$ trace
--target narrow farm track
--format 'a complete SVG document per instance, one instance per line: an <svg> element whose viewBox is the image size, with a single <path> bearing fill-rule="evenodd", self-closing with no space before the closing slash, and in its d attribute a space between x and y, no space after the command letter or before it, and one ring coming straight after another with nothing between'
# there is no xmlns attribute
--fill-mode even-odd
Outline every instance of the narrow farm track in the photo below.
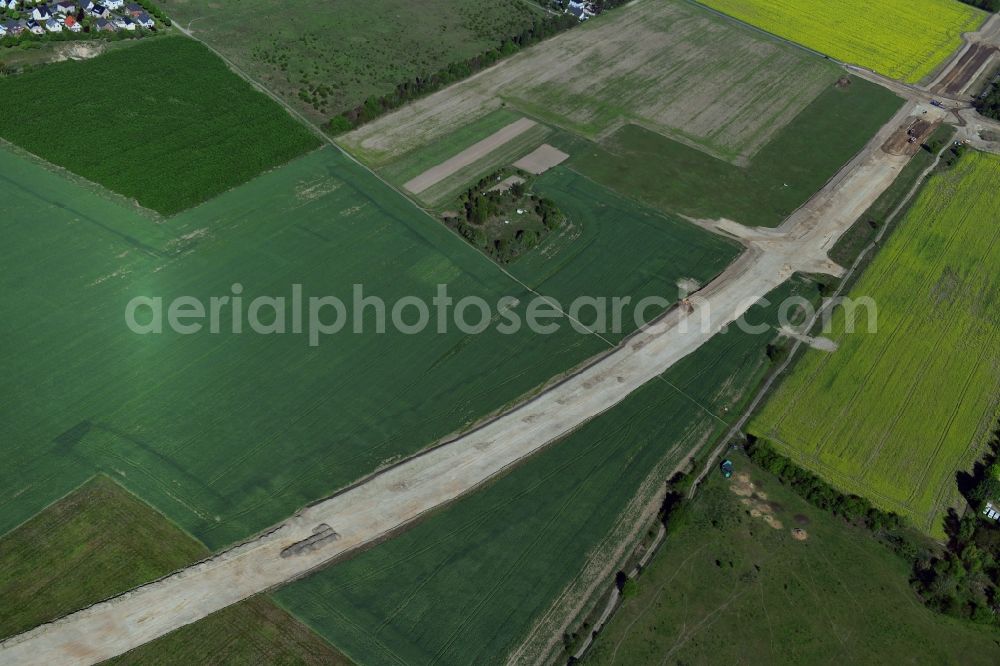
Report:
<svg viewBox="0 0 1000 666"><path fill-rule="evenodd" d="M716 231L736 236L748 248L741 258L695 296L692 314L674 309L584 369L474 430L373 475L334 496L305 509L256 538L184 570L0 643L0 662L7 664L41 663L91 664L116 656L246 598L298 578L353 551L386 538L422 516L464 495L613 407L699 347L797 272L842 274L842 269L827 258L828 249L893 181L910 158L888 155L880 149L887 137L924 110L910 102L847 168L846 172L829 185L778 230L752 230L730 223L717 225ZM337 537L313 542L326 525Z"/></svg>

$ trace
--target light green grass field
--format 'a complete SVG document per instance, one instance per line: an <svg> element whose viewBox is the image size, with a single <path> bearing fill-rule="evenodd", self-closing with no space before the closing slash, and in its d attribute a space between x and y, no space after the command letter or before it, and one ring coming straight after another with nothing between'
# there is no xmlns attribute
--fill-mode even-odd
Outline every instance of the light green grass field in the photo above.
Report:
<svg viewBox="0 0 1000 666"><path fill-rule="evenodd" d="M893 78L915 83L928 76L962 45L961 33L976 31L987 17L985 13L955 0L880 0L874 3L863 0L839 0L832 2L821 0L699 0L705 5L773 33L845 62L856 64Z"/></svg>
<svg viewBox="0 0 1000 666"><path fill-rule="evenodd" d="M191 27L199 38L204 39L285 99L318 121L363 103L368 97L392 94L398 84L434 73L454 62L463 61L500 46L501 42L517 34L545 15L540 5L522 0L377 0L361 3L350 0L334 0L320 3L296 2L281 4L279 12L271 0L222 0L210 3L187 0L161 0L160 5L180 24ZM298 93L306 89L318 105L301 100ZM325 89L326 95L314 95L317 88Z"/></svg>
<svg viewBox="0 0 1000 666"><path fill-rule="evenodd" d="M752 432L773 441L780 451L846 490L866 496L882 508L898 512L932 535L943 536L942 512L958 504L955 471L971 468L998 416L1000 388L1000 309L997 304L1000 285L992 268L1000 264L1000 230L995 212L1000 204L1000 158L976 153L966 155L953 169L933 177L849 296L869 297L877 304L877 334L868 333L863 309L855 333L847 333L844 310L838 308L830 336L841 347L834 354L809 350L751 425Z"/></svg>
<svg viewBox="0 0 1000 666"><path fill-rule="evenodd" d="M737 414L769 365L764 351L774 332L756 336L734 331L717 337L617 406L475 494L431 516L402 535L277 592L276 599L358 663L401 664L461 664L502 663L567 585L578 582L586 565L601 565L638 518L627 510L634 496L647 503L687 452L707 446ZM773 304L795 292L811 298L817 294L814 283L797 279L768 296ZM774 321L777 305L766 308L754 307L747 320L753 323ZM643 481L656 469L659 480L640 491ZM530 663L533 655L522 655L521 663Z"/></svg>
<svg viewBox="0 0 1000 666"><path fill-rule="evenodd" d="M916 599L908 583L910 564L871 538L865 531L850 526L807 503L741 456L735 458L737 473L747 473L760 492L766 494L783 529L775 530L751 515L717 472L712 475L693 501L673 523L665 545L639 579L637 596L626 599L582 663L590 665L626 665L736 663L763 664L872 663L913 664L993 664L1000 660L1000 648L990 631L933 613ZM806 530L807 541L795 541L789 532L795 527Z"/></svg>
<svg viewBox="0 0 1000 666"><path fill-rule="evenodd" d="M603 184L657 208L698 218L729 218L749 226L775 227L823 186L900 108L902 101L886 89L853 77L846 90L831 84L742 168L634 125L626 126L599 143L583 141L564 133L549 141L571 155L569 166Z"/></svg>
<svg viewBox="0 0 1000 666"><path fill-rule="evenodd" d="M34 154L164 214L173 214L202 202L319 146L319 140L264 94L253 89L204 46L184 37L150 39L128 49L117 49L95 59L57 63L14 77L0 78L0 136Z"/></svg>
<svg viewBox="0 0 1000 666"><path fill-rule="evenodd" d="M405 294L430 299L443 283L455 299L477 294L495 305L503 295L520 299L520 315L529 303L526 290L438 222L426 216L333 149L319 150L164 223L156 224L25 159L0 151L4 281L0 304L7 328L0 368L5 378L0 399L6 407L0 430L0 484L10 491L0 518L0 533L19 523L96 472L104 470L214 549L248 536L401 455L418 450L500 408L607 347L605 341L564 328L559 335L464 334L452 325L442 336L432 327L420 335L374 334L374 314L369 310L365 335L345 331L311 348L305 335L214 334L139 336L125 327L125 306L136 295L207 298L231 294L231 284L241 283L245 302L260 295L289 297L292 284L302 284L305 295L336 295L350 302L353 283L391 303ZM676 281L688 276L705 282L724 268L739 252L733 245L682 222L655 215L605 190L594 192L596 206L578 221L589 237L610 239L609 225L645 252L639 261L625 242L616 257L594 244L599 260L581 248L564 267L580 294L677 295ZM555 284L552 264L518 273L528 286ZM608 266L590 277L579 268L599 261ZM222 331L232 330L227 310L223 314Z"/></svg>
<svg viewBox="0 0 1000 666"><path fill-rule="evenodd" d="M0 617L0 638L14 635L173 572L209 555L205 547L103 474L92 479L11 532L0 537L0 590L5 602ZM217 663L345 664L350 663L330 645L264 597L256 597L182 629L109 663L154 663L164 666L189 664L193 661Z"/></svg>

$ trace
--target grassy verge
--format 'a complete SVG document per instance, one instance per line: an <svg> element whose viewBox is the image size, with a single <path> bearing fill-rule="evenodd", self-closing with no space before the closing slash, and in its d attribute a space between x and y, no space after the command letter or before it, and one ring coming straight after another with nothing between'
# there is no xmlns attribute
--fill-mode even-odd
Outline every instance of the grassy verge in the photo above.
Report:
<svg viewBox="0 0 1000 666"><path fill-rule="evenodd" d="M737 474L730 483L715 471L693 500L676 515L665 546L638 581L636 596L626 599L606 629L599 636L585 662L594 664L679 663L763 663L812 664L832 660L853 663L991 664L1000 659L1000 648L989 631L934 614L920 603L908 585L909 563L877 543L867 532L812 506L740 454L735 459ZM803 530L805 540L795 539L793 529ZM749 494L741 475L755 485Z"/></svg>

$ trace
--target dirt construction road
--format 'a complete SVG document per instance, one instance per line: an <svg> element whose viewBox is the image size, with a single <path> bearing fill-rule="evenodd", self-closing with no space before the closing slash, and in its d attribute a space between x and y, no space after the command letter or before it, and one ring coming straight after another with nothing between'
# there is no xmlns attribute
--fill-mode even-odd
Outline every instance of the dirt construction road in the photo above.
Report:
<svg viewBox="0 0 1000 666"><path fill-rule="evenodd" d="M0 664L91 664L118 655L243 599L303 575L337 557L392 533L425 513L472 490L509 467L609 409L693 351L795 272L839 273L841 269L827 259L827 250L892 182L909 158L885 154L880 148L890 135L923 111L911 102L827 188L777 230L749 229L725 220L708 226L741 239L748 249L740 259L695 297L693 313L683 314L677 309L580 372L476 430L382 472L329 499L308 508L258 538L170 576L0 643ZM338 538L309 539L324 526L332 528Z"/></svg>

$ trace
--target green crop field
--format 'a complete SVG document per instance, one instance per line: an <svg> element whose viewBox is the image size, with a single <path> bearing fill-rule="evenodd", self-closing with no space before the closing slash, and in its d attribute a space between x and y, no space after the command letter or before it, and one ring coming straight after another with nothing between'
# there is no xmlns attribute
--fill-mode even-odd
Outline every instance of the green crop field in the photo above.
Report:
<svg viewBox="0 0 1000 666"><path fill-rule="evenodd" d="M269 0L224 0L208 3L185 0L160 0L159 4L181 25L189 26L197 37L205 40L304 113L321 122L374 96L378 97L395 92L398 84L433 72L500 46L502 41L516 35L545 15L541 7L526 0L376 0L362 3L346 0L323 2L291 2L277 6Z"/></svg>
<svg viewBox="0 0 1000 666"><path fill-rule="evenodd" d="M897 112L903 102L886 89L853 77L845 89L832 83L744 166L736 166L632 124L624 127L597 144L562 133L548 141L572 156L567 165L609 187L665 211L675 212L698 218L728 218L749 226L776 227L816 192Z"/></svg>
<svg viewBox="0 0 1000 666"><path fill-rule="evenodd" d="M997 419L1000 394L1000 286L991 267L1000 265L1000 232L995 211L1000 207L1000 158L972 152L950 170L933 177L851 293L852 298L869 297L877 306L877 333L869 335L863 308L853 333L846 332L846 312L838 307L830 337L840 345L835 353L808 351L750 427L755 434L773 441L782 452L846 490L866 496L881 507L908 517L916 526L936 536L944 535L941 519L946 508L959 505L954 473L971 468Z"/></svg>
<svg viewBox="0 0 1000 666"><path fill-rule="evenodd" d="M866 533L810 505L740 455L734 459L738 473L747 473L759 492L764 493L781 528L776 530L750 514L719 474L713 474L694 499L671 524L671 531L662 549L639 579L637 595L626 599L582 662L598 666L616 665L737 663L754 664L880 663L895 664L994 664L1000 661L1000 649L991 631L931 612L916 599L908 583L910 563L892 553ZM798 542L789 534L793 528L804 529L808 539Z"/></svg>
<svg viewBox="0 0 1000 666"><path fill-rule="evenodd" d="M275 599L358 663L429 664L502 663L566 587L575 582L588 586L583 569L605 566L608 555L629 533L638 517L633 498L646 503L685 455L708 445L736 415L769 365L764 349L774 334L750 335L735 330L719 336L616 407L479 492L435 514L387 542L277 592ZM815 284L797 279L768 296L773 304L793 293L816 296ZM777 307L754 308L747 318L752 323L774 320ZM643 484L654 469L658 473L651 484ZM531 655L522 655L521 663L532 663ZM541 631L543 642L552 635Z"/></svg>
<svg viewBox="0 0 1000 666"><path fill-rule="evenodd" d="M655 0L619 8L525 50L493 68L418 101L341 137L340 142L368 164L382 168L419 148L445 140L452 133L502 108L514 109L546 123L592 139L603 137L626 123L634 123L736 164L748 160L844 72L833 64L766 35L737 24L683 0Z"/></svg>
<svg viewBox="0 0 1000 666"><path fill-rule="evenodd" d="M962 45L961 33L976 31L987 17L985 13L954 0L839 0L832 2L821 0L699 0L702 4L842 61L858 65L906 82L915 83L927 77Z"/></svg>
<svg viewBox="0 0 1000 666"><path fill-rule="evenodd" d="M455 300L477 294L495 307L501 296L517 297L522 317L529 301L527 291L457 236L331 148L314 152L164 223L155 223L26 159L0 150L4 278L0 301L7 331L0 364L5 379L0 397L6 409L0 428L0 484L9 490L0 521L0 532L15 526L99 470L108 473L214 549L246 537L390 461L418 450L500 408L607 347L598 336L578 334L567 325L556 335L486 333L468 336L452 325L441 335L433 325L421 334L375 333L375 313L367 311L363 336L346 330L310 348L307 335L231 334L230 308L222 312L221 333L137 335L125 326L125 306L133 297L226 297L239 282L246 303L257 296L289 297L293 284L301 284L305 296L336 295L351 303L353 283L392 304L403 295L430 299L442 283ZM580 294L678 297L678 279L710 280L739 253L735 245L678 220L661 217L594 185L594 207L577 221L585 237L600 240L525 267L517 274L529 286L552 286L560 298ZM557 286L560 270L574 277L576 292ZM580 269L600 263L602 271Z"/></svg>
<svg viewBox="0 0 1000 666"><path fill-rule="evenodd" d="M4 611L0 613L0 637L10 636L148 582L201 559L208 554L204 546L182 532L147 505L104 476L97 476L0 539L0 594L4 600Z"/></svg>
<svg viewBox="0 0 1000 666"><path fill-rule="evenodd" d="M660 234L664 218L655 211L631 204L569 169L558 167L537 178L534 188L541 195L556 201L570 221L566 227L547 237L540 247L507 268L512 274L549 296L567 303L581 293L579 285L588 285L587 295L614 297L620 266L607 261L607 257L630 257L635 263L629 275L631 293L674 295L677 289L677 271L665 271L666 265L655 258L664 252L680 249L675 245L671 248L650 242ZM685 258L694 266L721 266L714 256L718 251L714 244L701 246L691 244L687 251L693 253ZM731 251L739 252L734 243Z"/></svg>
<svg viewBox="0 0 1000 666"><path fill-rule="evenodd" d="M96 476L16 529L0 537L0 590L5 602L0 617L0 638L14 635L172 572L208 556L206 548L106 476ZM262 596L229 608L126 655L111 663L151 663L182 666L212 656L212 663L255 663L348 664L328 643Z"/></svg>
<svg viewBox="0 0 1000 666"><path fill-rule="evenodd" d="M204 46L184 37L148 39L128 49L117 49L95 59L57 63L14 77L0 78L0 136L34 154L138 202L142 206L167 215L189 208L318 146L320 141L265 95L253 89Z"/></svg>

